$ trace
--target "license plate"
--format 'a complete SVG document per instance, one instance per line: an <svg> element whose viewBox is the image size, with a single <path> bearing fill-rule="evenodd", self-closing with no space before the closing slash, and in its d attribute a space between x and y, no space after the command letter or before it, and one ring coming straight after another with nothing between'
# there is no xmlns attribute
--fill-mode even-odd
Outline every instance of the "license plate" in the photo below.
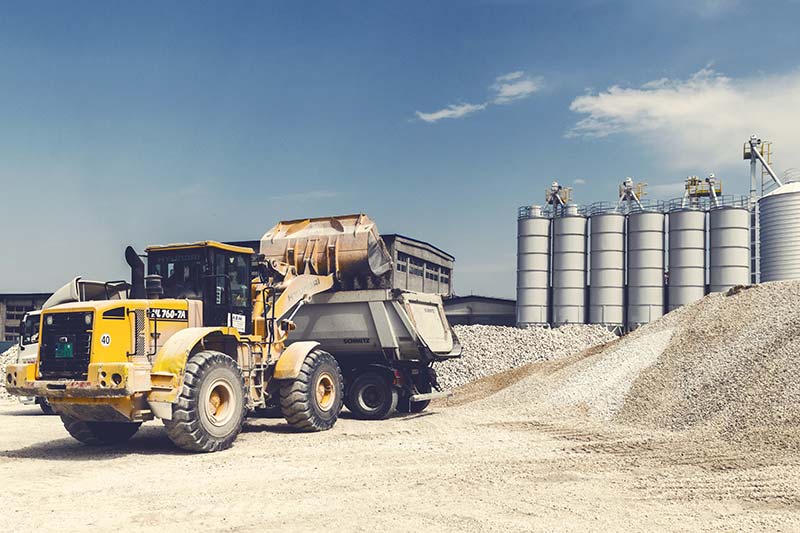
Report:
<svg viewBox="0 0 800 533"><path fill-rule="evenodd" d="M69 342L65 343L59 342L55 346L55 358L60 359L73 358L73 344Z"/></svg>

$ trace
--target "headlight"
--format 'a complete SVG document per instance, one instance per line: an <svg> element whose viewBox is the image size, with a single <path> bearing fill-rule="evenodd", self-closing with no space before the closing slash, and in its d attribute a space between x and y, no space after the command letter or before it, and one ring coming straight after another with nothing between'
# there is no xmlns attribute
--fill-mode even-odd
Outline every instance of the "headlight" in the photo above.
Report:
<svg viewBox="0 0 800 533"><path fill-rule="evenodd" d="M46 320L46 324L48 325L52 325L53 323L53 316L51 315L47 315Z"/></svg>
<svg viewBox="0 0 800 533"><path fill-rule="evenodd" d="M84 319L87 326L91 325L92 323L93 316L92 313L86 313Z"/></svg>

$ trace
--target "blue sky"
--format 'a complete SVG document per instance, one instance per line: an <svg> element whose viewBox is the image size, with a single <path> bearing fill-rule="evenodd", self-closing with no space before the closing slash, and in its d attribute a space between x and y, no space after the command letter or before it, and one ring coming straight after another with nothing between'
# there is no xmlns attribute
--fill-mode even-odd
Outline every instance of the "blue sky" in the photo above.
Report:
<svg viewBox="0 0 800 533"><path fill-rule="evenodd" d="M362 211L374 218L383 232L397 232L432 242L457 256L456 291L510 297L514 294L516 207L541 201L544 188L554 179L573 186L578 203L615 199L617 185L626 175L649 183L653 198L678 196L684 175L716 172L729 192L746 192L748 168L741 159L741 144L751 132L774 141L778 171L800 166L800 40L797 36L800 1L778 1L759 5L734 0L525 2L488 0L471 2L69 2L5 2L0 22L0 177L4 215L0 291L53 290L74 275L108 279L128 276L123 257L124 246L206 239L232 240L256 238L280 219Z"/></svg>

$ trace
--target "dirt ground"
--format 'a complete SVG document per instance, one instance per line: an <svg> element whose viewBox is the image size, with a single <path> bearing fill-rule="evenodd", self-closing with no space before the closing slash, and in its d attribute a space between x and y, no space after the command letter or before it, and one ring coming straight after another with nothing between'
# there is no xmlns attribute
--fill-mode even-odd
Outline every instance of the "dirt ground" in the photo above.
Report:
<svg viewBox="0 0 800 533"><path fill-rule="evenodd" d="M468 389L446 405L440 404L419 415L398 416L382 422L356 421L344 414L333 430L314 434L296 434L280 419L251 419L232 449L218 454L195 455L178 451L166 437L160 423L147 423L127 445L101 449L83 446L67 436L57 416L43 416L35 406L0 403L0 525L3 531L106 531L120 529L143 531L371 531L375 530L424 531L635 531L800 530L800 457L775 451L746 451L672 434L643 433L618 427L595 427L582 419L515 413L490 401L500 382L495 378ZM517 382L521 376L511 373L509 382Z"/></svg>

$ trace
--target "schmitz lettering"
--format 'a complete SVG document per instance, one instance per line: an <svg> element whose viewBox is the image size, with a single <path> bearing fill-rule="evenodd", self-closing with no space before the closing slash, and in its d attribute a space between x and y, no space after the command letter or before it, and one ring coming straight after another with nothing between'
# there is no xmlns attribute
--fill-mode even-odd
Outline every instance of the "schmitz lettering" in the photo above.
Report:
<svg viewBox="0 0 800 533"><path fill-rule="evenodd" d="M344 338L343 340L344 344L369 344L370 342L370 338Z"/></svg>
<svg viewBox="0 0 800 533"><path fill-rule="evenodd" d="M188 321L188 315L187 310L183 309L153 308L148 309L148 315L150 319L170 321Z"/></svg>

